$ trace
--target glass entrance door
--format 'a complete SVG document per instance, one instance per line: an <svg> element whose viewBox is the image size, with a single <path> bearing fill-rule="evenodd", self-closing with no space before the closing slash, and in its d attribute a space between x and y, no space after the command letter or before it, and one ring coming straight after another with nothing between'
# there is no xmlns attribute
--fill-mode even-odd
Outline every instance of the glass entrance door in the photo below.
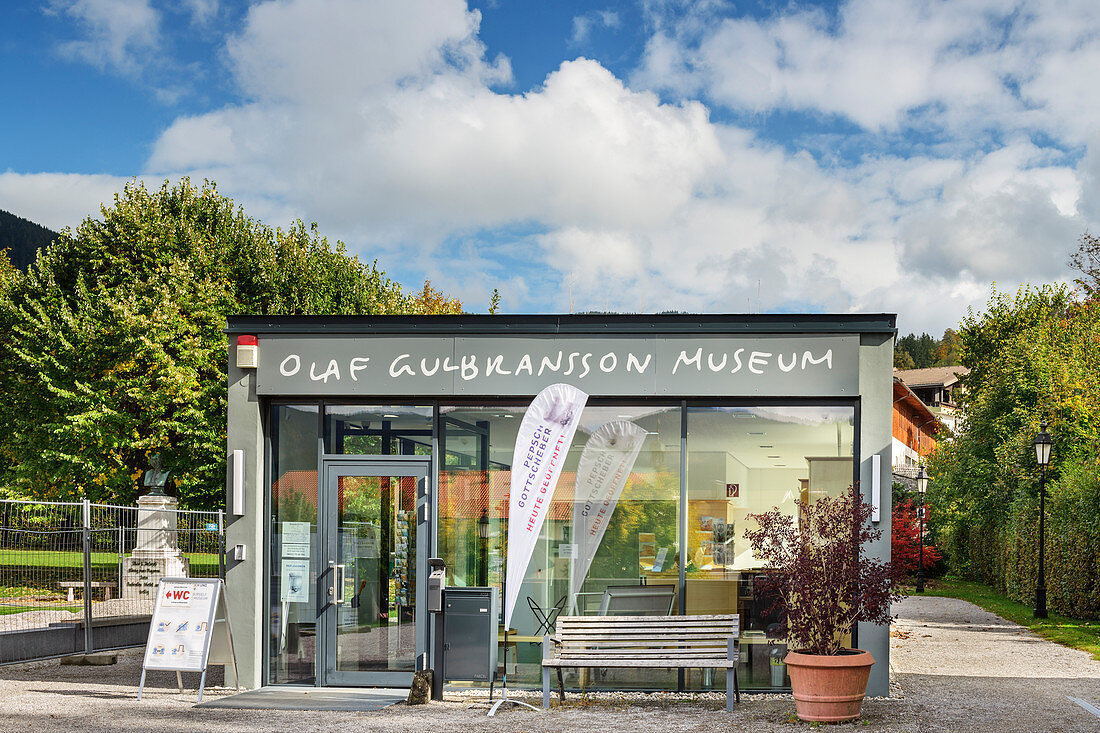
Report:
<svg viewBox="0 0 1100 733"><path fill-rule="evenodd" d="M409 686L419 657L426 652L426 615L421 612L423 592L418 586L426 576L426 552L429 541L428 460L409 459L352 460L326 462L322 512L324 555L320 577L323 685Z"/></svg>

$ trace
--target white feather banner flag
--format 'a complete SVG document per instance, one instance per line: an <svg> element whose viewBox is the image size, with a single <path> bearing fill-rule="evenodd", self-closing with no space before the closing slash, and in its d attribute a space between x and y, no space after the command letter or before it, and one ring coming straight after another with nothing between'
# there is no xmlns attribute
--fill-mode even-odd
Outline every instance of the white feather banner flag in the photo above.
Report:
<svg viewBox="0 0 1100 733"><path fill-rule="evenodd" d="M509 627L522 582L551 504L552 497L589 395L572 386L559 383L546 387L534 399L525 414L518 431L511 470L505 598L505 628Z"/></svg>
<svg viewBox="0 0 1100 733"><path fill-rule="evenodd" d="M645 439L647 431L624 419L604 423L590 437L580 458L575 488L572 527L573 542L577 544L570 584L570 608L576 613L577 596L587 575Z"/></svg>

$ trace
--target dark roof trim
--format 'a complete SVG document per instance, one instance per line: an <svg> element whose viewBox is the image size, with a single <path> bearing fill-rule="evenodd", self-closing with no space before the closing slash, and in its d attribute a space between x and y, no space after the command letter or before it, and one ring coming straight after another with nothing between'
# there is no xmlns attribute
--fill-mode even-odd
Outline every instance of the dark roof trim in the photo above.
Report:
<svg viewBox="0 0 1100 733"><path fill-rule="evenodd" d="M445 334L449 335L468 334L599 334L710 334L823 333L896 334L896 314L761 314L745 315L713 314L629 314L586 314L578 315L347 316L229 316L227 323L226 334Z"/></svg>

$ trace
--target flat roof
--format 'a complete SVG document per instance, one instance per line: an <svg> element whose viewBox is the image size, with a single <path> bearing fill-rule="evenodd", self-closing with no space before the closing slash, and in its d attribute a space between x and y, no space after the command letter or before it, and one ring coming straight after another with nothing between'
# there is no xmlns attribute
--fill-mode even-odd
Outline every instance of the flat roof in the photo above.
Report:
<svg viewBox="0 0 1100 733"><path fill-rule="evenodd" d="M226 334L390 334L490 334L501 335L526 334L657 334L850 333L896 335L896 314L676 314L474 315L417 316L412 315L338 316L229 316L225 330Z"/></svg>

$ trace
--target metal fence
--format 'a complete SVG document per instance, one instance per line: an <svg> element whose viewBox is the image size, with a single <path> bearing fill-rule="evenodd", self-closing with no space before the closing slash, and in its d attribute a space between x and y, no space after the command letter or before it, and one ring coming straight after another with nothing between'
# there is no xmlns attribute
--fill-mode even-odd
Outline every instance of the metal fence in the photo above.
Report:
<svg viewBox="0 0 1100 733"><path fill-rule="evenodd" d="M160 576L224 577L224 512L189 511L153 506L130 507L83 502L45 502L0 500L0 664L143 645Z"/></svg>

